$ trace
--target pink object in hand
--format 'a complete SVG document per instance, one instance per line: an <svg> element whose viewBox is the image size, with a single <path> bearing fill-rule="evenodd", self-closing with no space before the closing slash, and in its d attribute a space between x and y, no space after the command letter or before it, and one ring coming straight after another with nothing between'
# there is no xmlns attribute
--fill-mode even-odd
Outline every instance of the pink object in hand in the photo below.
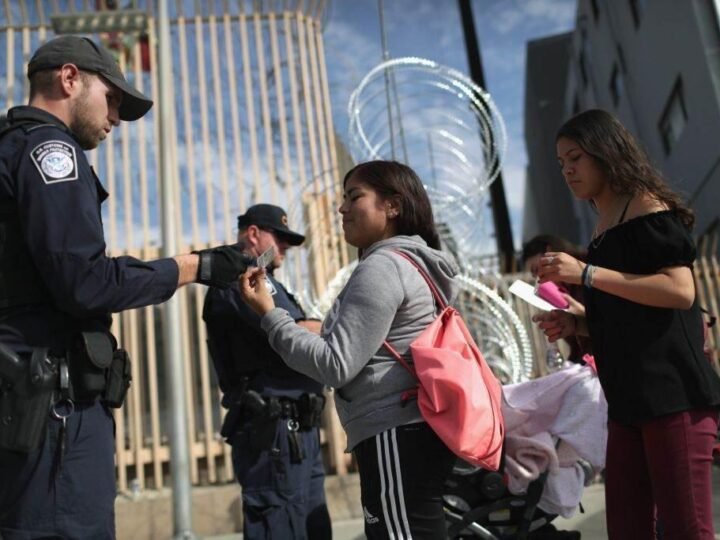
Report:
<svg viewBox="0 0 720 540"><path fill-rule="evenodd" d="M569 307L568 301L566 300L558 286L553 282L548 281L538 285L536 289L536 295L559 309L565 309Z"/></svg>

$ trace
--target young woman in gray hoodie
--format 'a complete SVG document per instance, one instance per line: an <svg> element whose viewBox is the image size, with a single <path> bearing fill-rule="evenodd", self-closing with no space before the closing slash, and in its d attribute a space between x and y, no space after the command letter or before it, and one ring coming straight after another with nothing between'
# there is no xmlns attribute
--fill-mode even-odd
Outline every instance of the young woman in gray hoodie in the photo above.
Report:
<svg viewBox="0 0 720 540"><path fill-rule="evenodd" d="M385 339L412 365L409 345L437 316L431 291L415 267L395 252L401 250L429 273L447 302L452 304L456 293L454 278L457 268L451 257L441 251L429 198L420 180L411 168L397 162L374 161L357 165L343 178L344 201L340 208L346 241L359 249L361 260L326 317L319 337L297 325L287 312L274 306L272 298L266 289L262 269L249 270L240 280L243 298L262 318L261 325L268 334L270 344L291 368L336 389L337 411L348 437L348 446L358 461L366 536L370 539L446 538L446 532L442 504L443 484L456 458L423 420L415 401L402 401L402 393L417 386L416 379L382 347Z"/></svg>

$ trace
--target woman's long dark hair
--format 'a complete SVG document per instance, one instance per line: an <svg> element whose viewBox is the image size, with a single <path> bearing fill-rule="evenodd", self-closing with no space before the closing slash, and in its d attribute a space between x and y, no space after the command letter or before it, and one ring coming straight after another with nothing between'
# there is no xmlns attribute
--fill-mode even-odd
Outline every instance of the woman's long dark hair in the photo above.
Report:
<svg viewBox="0 0 720 540"><path fill-rule="evenodd" d="M615 193L633 195L648 194L675 211L682 222L688 229L692 229L695 219L694 214L680 195L676 193L667 185L660 172L653 167L646 154L626 128L611 114L603 110L595 109L582 112L568 120L557 132L556 141L563 137L575 142L588 154L593 157L607 176L611 188Z"/></svg>
<svg viewBox="0 0 720 540"><path fill-rule="evenodd" d="M343 180L343 188L351 177L355 176L360 180L366 183L384 198L397 197L400 202L399 214L395 220L397 234L404 235L420 235L431 248L440 249L440 240L435 226L431 204L425 188L416 173L408 166L395 161L387 161L377 160L359 164L347 172Z"/></svg>

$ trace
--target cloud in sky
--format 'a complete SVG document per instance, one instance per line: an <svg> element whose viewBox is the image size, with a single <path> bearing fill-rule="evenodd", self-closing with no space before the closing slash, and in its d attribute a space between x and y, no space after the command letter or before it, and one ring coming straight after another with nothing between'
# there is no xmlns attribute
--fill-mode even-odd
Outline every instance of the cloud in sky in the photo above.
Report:
<svg viewBox="0 0 720 540"><path fill-rule="evenodd" d="M518 32L524 32L529 28L538 28L545 32L554 33L555 29L564 29L572 24L575 12L575 3L564 0L508 0L489 3L488 16L499 34L510 34Z"/></svg>

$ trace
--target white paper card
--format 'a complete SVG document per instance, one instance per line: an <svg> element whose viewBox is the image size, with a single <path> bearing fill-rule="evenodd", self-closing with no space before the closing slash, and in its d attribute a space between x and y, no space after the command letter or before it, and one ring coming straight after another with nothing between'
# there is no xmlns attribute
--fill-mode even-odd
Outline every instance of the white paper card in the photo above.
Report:
<svg viewBox="0 0 720 540"><path fill-rule="evenodd" d="M275 250L272 246L269 248L257 258L256 263L259 268L265 268L271 263L275 256Z"/></svg>
<svg viewBox="0 0 720 540"><path fill-rule="evenodd" d="M510 286L509 291L533 306L544 311L551 311L559 309L535 294L535 289L532 285L520 280L515 280Z"/></svg>

